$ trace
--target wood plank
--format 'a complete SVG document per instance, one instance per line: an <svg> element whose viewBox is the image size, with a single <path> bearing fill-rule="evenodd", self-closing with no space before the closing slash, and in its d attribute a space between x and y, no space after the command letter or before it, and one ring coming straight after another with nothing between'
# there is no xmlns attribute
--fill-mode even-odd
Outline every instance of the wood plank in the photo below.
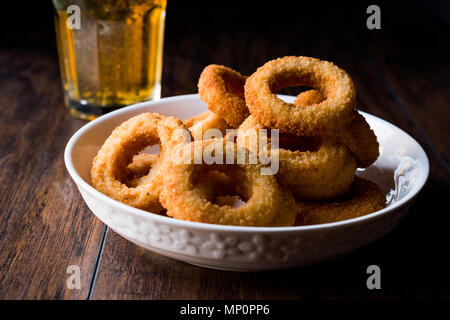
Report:
<svg viewBox="0 0 450 320"><path fill-rule="evenodd" d="M258 273L240 273L212 270L181 263L144 250L136 246L110 231L107 238L93 294L94 299L368 299L428 298L448 297L450 284L448 278L443 276L450 266L449 236L445 229L450 221L442 201L448 190L448 177L441 162L426 143L423 134L406 114L386 86L379 78L379 71L362 55L349 30L360 24L361 28L365 27L361 22L349 19L342 25L342 12L336 9L336 15L324 15L331 20L317 22L313 13L309 19L304 12L296 21L290 19L271 21L270 28L265 24L267 12L248 22L241 22L240 15L226 18L218 17L219 22L210 24L208 29L202 28L202 17L195 16L194 12L182 12L198 22L194 26L181 19L176 25L168 26L168 37L166 41L166 57L165 71L163 91L166 95L195 92L197 79L203 67L211 62L228 65L246 74L252 73L258 66L275 57L289 55L302 55L313 56L332 61L349 72L355 82L358 92L358 104L360 108L393 123L408 132L424 146L430 158L432 167L430 181L417 199L408 216L393 232L376 242L343 258L318 265L290 270ZM369 291L365 286L367 265L377 264L381 267L383 276L381 292ZM360 6L347 11L345 17L365 18L365 9ZM225 19L236 19L240 24L221 23ZM436 208L430 209L430 203L436 204ZM383 42L377 43L383 51Z"/></svg>
<svg viewBox="0 0 450 320"><path fill-rule="evenodd" d="M95 288L92 299L232 299L283 299L320 298L327 294L334 297L338 298L341 289L348 287L346 296L351 293L351 284L344 282L348 280L356 280L352 273L357 275L365 271L354 264L345 268L347 258L311 267L290 270L253 273L245 273L214 270L182 263L148 251L133 244L110 230L105 247ZM358 283L352 284L358 286Z"/></svg>
<svg viewBox="0 0 450 320"><path fill-rule="evenodd" d="M88 295L99 247L104 230L104 225L90 213L65 168L63 157L64 147L70 137L84 122L71 119L68 110L64 107L56 55L22 49L4 51L0 57L0 127L0 211L0 299L86 299ZM66 286L66 279L70 276L66 272L68 265L79 265L81 272L81 289L69 290Z"/></svg>

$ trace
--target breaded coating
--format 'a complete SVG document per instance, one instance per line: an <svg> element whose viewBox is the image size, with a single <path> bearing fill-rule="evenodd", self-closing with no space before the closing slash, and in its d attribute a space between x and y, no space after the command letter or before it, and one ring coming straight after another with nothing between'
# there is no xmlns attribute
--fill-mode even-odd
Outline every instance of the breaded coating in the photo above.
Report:
<svg viewBox="0 0 450 320"><path fill-rule="evenodd" d="M327 223L350 219L366 215L373 212L383 209L386 205L386 199L384 194L380 188L374 183L359 177L355 177L354 181L348 193L348 195L339 200L327 202L297 202L298 214L296 220L295 225L310 225Z"/></svg>
<svg viewBox="0 0 450 320"><path fill-rule="evenodd" d="M212 64L203 69L198 82L198 90L200 98L208 105L208 109L212 111L224 119L231 127L236 128L246 119L249 113L245 100L244 87L247 77L232 69L224 66Z"/></svg>
<svg viewBox="0 0 450 320"><path fill-rule="evenodd" d="M353 82L347 73L332 63L313 58L288 56L267 62L248 78L245 85L245 96L247 105L251 114L265 127L278 129L282 132L302 136L318 136L330 131L351 120L351 113L355 105L356 94ZM309 86L318 90L327 98L319 103L301 107L285 102L276 96L276 91L287 86Z"/></svg>

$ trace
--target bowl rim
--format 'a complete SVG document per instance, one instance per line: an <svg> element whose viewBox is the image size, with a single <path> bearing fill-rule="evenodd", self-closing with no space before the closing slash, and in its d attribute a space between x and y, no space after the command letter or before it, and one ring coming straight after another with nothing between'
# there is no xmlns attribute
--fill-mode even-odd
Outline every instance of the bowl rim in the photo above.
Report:
<svg viewBox="0 0 450 320"><path fill-rule="evenodd" d="M396 210L406 205L414 199L423 188L429 176L429 160L426 153L421 145L411 136L403 130L385 120L365 112L357 110L364 115L375 118L383 123L394 127L399 130L417 144L419 148L419 153L423 153L425 161L423 179L419 182L419 186L415 192L409 194L399 201L385 208L360 217L329 223L303 226L275 227L232 226L197 222L172 218L129 206L111 198L98 191L82 178L74 167L72 159L72 152L76 144L83 135L93 127L116 116L134 109L138 109L151 106L157 104L165 104L180 100L191 99L199 100L198 94L187 94L161 98L160 100L146 101L134 104L109 113L89 122L77 130L68 141L64 153L64 159L67 170L77 186L82 188L101 201L105 201L111 205L121 210L146 219L150 218L156 222L171 224L181 227L196 229L207 229L211 231L251 232L270 233L277 232L302 231L344 227L349 225L361 223L372 220ZM282 95L281 97L292 98L296 97Z"/></svg>

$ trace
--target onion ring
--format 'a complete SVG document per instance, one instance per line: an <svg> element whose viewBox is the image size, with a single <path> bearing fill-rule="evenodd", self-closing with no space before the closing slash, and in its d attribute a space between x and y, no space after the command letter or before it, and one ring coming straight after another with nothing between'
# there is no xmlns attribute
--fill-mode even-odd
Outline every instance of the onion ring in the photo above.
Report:
<svg viewBox="0 0 450 320"><path fill-rule="evenodd" d="M142 178L148 176L152 167L154 170L157 166L157 164L160 159L160 154L151 154L141 153L143 154L138 154L134 156L132 161L127 167L127 177L125 181L125 184L130 187L135 187L143 183ZM152 173L154 174L155 169Z"/></svg>
<svg viewBox="0 0 450 320"><path fill-rule="evenodd" d="M91 183L97 190L114 199L131 206L153 212L161 212L162 208L159 202L159 195L162 181L161 168L164 164L166 155L178 144L188 143L190 138L174 135L175 130L184 128L184 132L188 132L181 121L172 117L167 117L154 113L144 113L129 119L113 130L112 134L108 137L94 159L91 171ZM130 187L123 183L127 178L127 168L135 155L149 145L154 145L160 143L161 149L159 160L154 163L158 165L159 170L152 170L143 179L148 178L145 182L135 187Z"/></svg>
<svg viewBox="0 0 450 320"><path fill-rule="evenodd" d="M185 125L188 124L190 125L188 127L195 140L202 140L205 136L205 132L211 129L215 129L219 130L223 137L226 133L226 129L229 129L230 127L225 120L218 115L213 112L209 110L195 117L188 119L188 121L185 121Z"/></svg>
<svg viewBox="0 0 450 320"><path fill-rule="evenodd" d="M194 125L195 123L203 120L209 116L211 112L212 111L208 110L206 111L201 113L187 119L183 121L185 126L188 128Z"/></svg>
<svg viewBox="0 0 450 320"><path fill-rule="evenodd" d="M314 104L317 104L325 100L327 98L318 90L316 90L312 89L314 90L309 90L299 93L294 102L295 106L302 106L302 107Z"/></svg>
<svg viewBox="0 0 450 320"><path fill-rule="evenodd" d="M224 66L212 64L206 67L201 73L198 84L198 90L200 98L207 103L209 109L224 119L232 128L237 128L246 118L250 114L246 105L244 91L244 87L247 77L232 69Z"/></svg>
<svg viewBox="0 0 450 320"><path fill-rule="evenodd" d="M386 199L384 194L380 188L374 183L359 177L355 177L353 183L350 188L348 195L340 200L326 203L303 202L297 203L298 209L298 214L296 220L295 225L308 225L329 223L354 218L362 216L385 208L386 204Z"/></svg>
<svg viewBox="0 0 450 320"><path fill-rule="evenodd" d="M310 200L325 200L337 197L345 193L352 183L356 166L355 159L346 146L331 139L311 138L298 138L290 136L284 137L280 136L280 147L274 151L278 152L279 166L279 170L276 176L281 186L283 186L288 189L297 197ZM253 152L258 153L265 151L259 149L261 145L258 138L270 139L265 132L258 129L265 129L253 116L249 116L238 129L237 134L237 144L247 148ZM294 148L288 148L283 146L286 145L294 145ZM311 148L311 144L313 150L304 150L306 145L306 149ZM268 140L264 145L269 144Z"/></svg>
<svg viewBox="0 0 450 320"><path fill-rule="evenodd" d="M292 195L287 191L281 190L274 176L260 174L260 165L236 164L236 144L226 143L224 139L211 139L202 141L195 141L181 149L182 153L181 161L169 161L170 174L165 176L160 198L162 204L167 210L167 215L179 219L208 223L245 226L288 226L294 223L296 211L292 209L294 204ZM206 170L218 170L225 173L233 182L240 182L235 187L237 193L247 202L243 205L235 208L228 205L221 206L213 202L205 196L201 189L194 186L194 181L203 175ZM199 145L202 149L219 143L218 147L224 150L224 157L231 152L235 155L234 164L216 164L208 165L203 162L199 164L194 164L193 153L188 151Z"/></svg>
<svg viewBox="0 0 450 320"><path fill-rule="evenodd" d="M228 176L223 172L216 170L206 170L200 175L196 176L196 178L193 182L193 187L201 190L203 196L210 201L216 203L217 197L226 196L236 193L234 191L234 184Z"/></svg>
<svg viewBox="0 0 450 320"><path fill-rule="evenodd" d="M308 57L296 57L290 56L267 62L248 78L245 85L245 94L246 102L251 114L263 125L269 128L277 128L283 133L288 133L301 136L317 136L329 131L351 120L351 113L355 105L356 94L353 83L349 75L332 63ZM319 103L301 107L283 101L276 96L275 91L287 86L298 86L300 85L310 86L322 92L326 96L326 100Z"/></svg>
<svg viewBox="0 0 450 320"><path fill-rule="evenodd" d="M379 156L379 144L375 134L363 116L355 109L353 112L354 117L350 123L346 124L344 128L338 132L338 139L347 146L354 155L356 159L357 165L360 168L366 168L376 161Z"/></svg>
<svg viewBox="0 0 450 320"><path fill-rule="evenodd" d="M344 125L342 129L337 130L336 134L341 142L345 144L354 155L356 159L357 166L360 168L366 168L376 161L379 155L379 145L376 136L363 116L355 109L352 111L352 120ZM317 90L309 90L299 94L294 102L295 105L300 106L306 106L319 103L325 99L325 98L321 92Z"/></svg>

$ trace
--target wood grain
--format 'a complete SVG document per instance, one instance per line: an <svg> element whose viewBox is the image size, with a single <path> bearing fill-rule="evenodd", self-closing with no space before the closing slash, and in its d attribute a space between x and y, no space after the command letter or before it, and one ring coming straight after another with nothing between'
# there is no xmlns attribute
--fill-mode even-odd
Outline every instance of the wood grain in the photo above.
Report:
<svg viewBox="0 0 450 320"><path fill-rule="evenodd" d="M91 214L82 200L75 185L66 171L63 158L64 147L70 137L84 122L72 120L63 104L55 55L49 55L22 49L2 51L0 58L1 63L0 74L0 212L0 299L56 299L60 298L81 299L87 298L100 242L104 231L103 224ZM66 272L68 265L79 265L81 272L81 290L69 290L66 286L66 279L70 276Z"/></svg>

